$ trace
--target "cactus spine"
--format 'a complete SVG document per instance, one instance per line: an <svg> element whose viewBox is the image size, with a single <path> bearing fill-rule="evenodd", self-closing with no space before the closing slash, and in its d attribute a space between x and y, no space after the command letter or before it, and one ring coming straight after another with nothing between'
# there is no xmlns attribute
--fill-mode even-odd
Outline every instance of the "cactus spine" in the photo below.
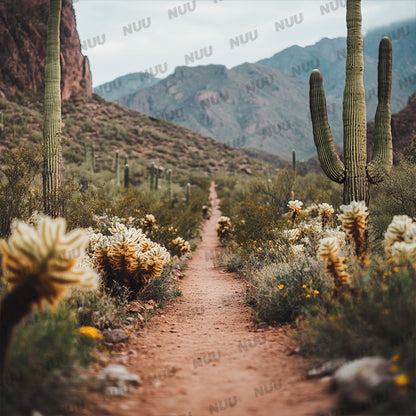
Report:
<svg viewBox="0 0 416 416"><path fill-rule="evenodd" d="M392 146L390 102L392 70L392 47L390 39L385 37L380 41L379 50L378 79L378 103L375 121L373 160L367 164L367 155L366 151L367 137L365 94L363 82L363 42L361 32L361 0L347 0L347 42L346 79L343 102L344 148L344 164L340 159L336 152L327 117L325 94L323 89L321 72L316 69L312 71L310 78L310 107L314 139L321 166L327 176L335 182L344 184L343 200L345 204L355 201L365 200L367 207L369 203L369 185L383 181L392 166Z"/></svg>
<svg viewBox="0 0 416 416"><path fill-rule="evenodd" d="M58 202L61 183L62 179L61 175L62 167L61 130L61 96L60 83L61 79L60 56L60 41L59 37L60 31L61 0L50 0L50 8L48 21L47 52L45 71L44 121L43 134L43 186L44 208L45 213L53 217L61 216L63 213L63 207Z"/></svg>

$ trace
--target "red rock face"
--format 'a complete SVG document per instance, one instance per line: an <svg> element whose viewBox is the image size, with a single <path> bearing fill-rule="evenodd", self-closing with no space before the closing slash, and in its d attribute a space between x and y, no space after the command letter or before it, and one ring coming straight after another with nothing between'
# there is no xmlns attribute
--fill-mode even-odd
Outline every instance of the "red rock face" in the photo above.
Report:
<svg viewBox="0 0 416 416"><path fill-rule="evenodd" d="M26 92L30 90L36 93L44 93L44 75L46 55L47 25L49 9L49 0L2 0L0 4L0 96L13 100L19 92ZM73 95L82 92L88 96L92 96L92 80L88 58L82 55L79 37L76 28L75 15L72 4L72 0L62 0L62 8L60 34L61 44L61 83L62 99L67 100Z"/></svg>

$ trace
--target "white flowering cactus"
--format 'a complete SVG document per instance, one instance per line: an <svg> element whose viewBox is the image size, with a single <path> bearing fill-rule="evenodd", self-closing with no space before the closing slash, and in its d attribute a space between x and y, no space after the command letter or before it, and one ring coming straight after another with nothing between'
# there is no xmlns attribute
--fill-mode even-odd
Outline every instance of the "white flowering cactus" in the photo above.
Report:
<svg viewBox="0 0 416 416"><path fill-rule="evenodd" d="M90 233L90 254L96 265L97 269L103 277L103 282L107 288L112 289L117 285L128 288L133 297L142 292L151 281L160 275L164 267L170 260L170 256L167 249L152 241L143 233L141 229L129 228L123 224L116 223L109 229L111 236L106 236L100 233Z"/></svg>
<svg viewBox="0 0 416 416"><path fill-rule="evenodd" d="M94 289L98 283L98 275L90 268L85 260L84 252L87 245L87 236L84 230L76 230L66 233L66 221L62 218L52 219L48 217L42 217L37 220L35 226L27 224L21 221L15 221L12 225L12 233L8 240L0 240L0 250L2 254L3 279L11 286L9 291L2 300L0 311L0 374L3 370L5 361L14 328L35 306L41 309L44 301L55 307L58 302L71 286L83 289Z"/></svg>
<svg viewBox="0 0 416 416"><path fill-rule="evenodd" d="M384 246L386 254L392 258L395 263L401 263L408 260L416 270L416 223L409 217L405 215L394 216L394 217L385 234Z"/></svg>
<svg viewBox="0 0 416 416"><path fill-rule="evenodd" d="M353 241L356 256L364 261L366 248L365 245L365 234L367 227L367 218L369 214L368 209L364 201L353 201L348 205L341 205L340 209L342 212L338 217L342 223L342 225L347 234L347 238Z"/></svg>

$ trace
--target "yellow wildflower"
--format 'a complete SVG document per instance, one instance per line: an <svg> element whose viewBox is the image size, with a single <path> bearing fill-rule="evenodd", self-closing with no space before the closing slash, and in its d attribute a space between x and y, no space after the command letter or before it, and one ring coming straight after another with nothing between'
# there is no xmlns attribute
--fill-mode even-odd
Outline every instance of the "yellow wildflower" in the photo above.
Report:
<svg viewBox="0 0 416 416"><path fill-rule="evenodd" d="M305 283L304 285L303 283L302 288L306 289L307 287Z"/></svg>
<svg viewBox="0 0 416 416"><path fill-rule="evenodd" d="M318 295L320 292L318 290L314 290L313 294L314 293L316 295Z"/></svg>
<svg viewBox="0 0 416 416"><path fill-rule="evenodd" d="M392 356L391 361L397 363L400 359L400 355L398 354L394 354L396 355Z"/></svg>
<svg viewBox="0 0 416 416"><path fill-rule="evenodd" d="M282 284L278 286L278 289L281 290L284 288L284 284Z"/></svg>
<svg viewBox="0 0 416 416"><path fill-rule="evenodd" d="M394 379L396 385L401 386L406 386L409 382L409 381L408 377L404 374L398 374Z"/></svg>
<svg viewBox="0 0 416 416"><path fill-rule="evenodd" d="M309 293L308 295L307 293L306 298L310 298L311 297Z"/></svg>
<svg viewBox="0 0 416 416"><path fill-rule="evenodd" d="M392 271L395 273L397 273L399 270L399 268L397 267L393 267Z"/></svg>
<svg viewBox="0 0 416 416"><path fill-rule="evenodd" d="M89 338L94 339L102 339L102 337L103 337L101 333L97 328L89 326L83 326L78 329L78 332L82 335Z"/></svg>

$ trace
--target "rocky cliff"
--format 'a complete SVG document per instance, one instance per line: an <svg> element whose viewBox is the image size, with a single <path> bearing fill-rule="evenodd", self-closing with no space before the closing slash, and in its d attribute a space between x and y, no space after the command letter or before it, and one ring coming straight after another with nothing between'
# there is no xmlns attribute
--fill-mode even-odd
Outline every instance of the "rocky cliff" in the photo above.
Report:
<svg viewBox="0 0 416 416"><path fill-rule="evenodd" d="M31 91L42 94L44 89L44 72L46 56L47 25L49 9L49 0L1 0L0 5L0 96L12 100L16 98L19 92L27 93ZM92 80L88 58L82 55L79 37L76 28L75 15L71 0L62 0L62 9L60 33L61 37L61 66L62 76L61 87L63 100L69 99L73 95L81 91L90 97L92 93Z"/></svg>

